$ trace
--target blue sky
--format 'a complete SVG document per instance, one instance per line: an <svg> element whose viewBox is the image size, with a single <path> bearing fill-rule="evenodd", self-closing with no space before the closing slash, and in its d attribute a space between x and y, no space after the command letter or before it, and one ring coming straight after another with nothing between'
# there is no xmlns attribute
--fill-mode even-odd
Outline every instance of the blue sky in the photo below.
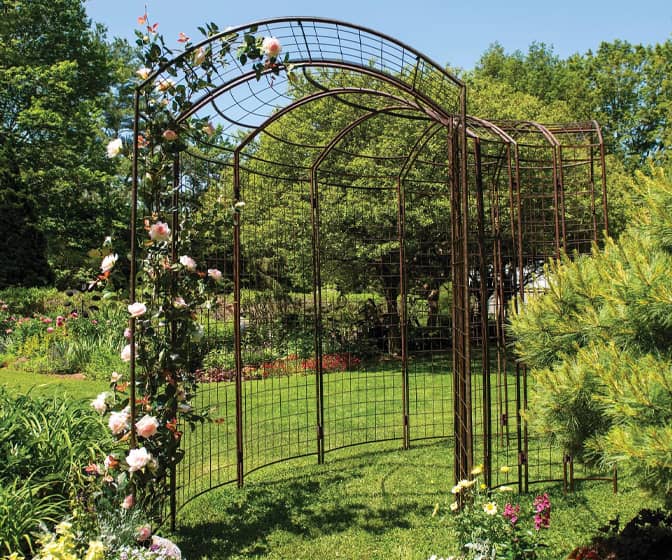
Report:
<svg viewBox="0 0 672 560"><path fill-rule="evenodd" d="M600 42L620 39L647 44L661 42L672 37L672 0L613 1L597 0L566 0L551 2L540 0L480 0L414 0L407 2L354 0L316 1L293 0L289 2L258 0L86 0L87 12L92 19L107 26L110 36L121 36L132 40L137 18L147 5L151 21L160 23L160 29L170 44L176 46L177 33L182 31L195 38L199 36L196 28L204 22L213 21L223 28L270 17L303 15L329 17L365 26L392 36L419 50L439 63L470 69L491 43L499 41L509 53L518 49L525 51L534 40L553 45L555 52L562 56L597 48Z"/></svg>

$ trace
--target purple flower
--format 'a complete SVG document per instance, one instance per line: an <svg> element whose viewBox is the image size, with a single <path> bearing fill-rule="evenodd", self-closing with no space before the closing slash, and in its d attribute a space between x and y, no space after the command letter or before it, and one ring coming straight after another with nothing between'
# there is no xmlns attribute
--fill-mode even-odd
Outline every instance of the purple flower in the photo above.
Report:
<svg viewBox="0 0 672 560"><path fill-rule="evenodd" d="M547 493L537 496L534 500L533 504L536 512L541 513L547 510L551 511L550 510L551 506L550 499Z"/></svg>
<svg viewBox="0 0 672 560"><path fill-rule="evenodd" d="M520 505L514 505L507 503L504 508L503 517L510 521L511 525L515 525L518 520L518 515L520 511Z"/></svg>

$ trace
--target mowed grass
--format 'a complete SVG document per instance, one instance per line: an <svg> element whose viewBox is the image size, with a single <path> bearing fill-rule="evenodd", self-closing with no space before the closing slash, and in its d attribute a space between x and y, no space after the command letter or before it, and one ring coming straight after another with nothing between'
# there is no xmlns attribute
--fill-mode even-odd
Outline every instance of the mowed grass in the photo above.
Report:
<svg viewBox="0 0 672 560"><path fill-rule="evenodd" d="M0 385L6 387L10 394L29 394L37 396L52 396L67 397L77 400L93 400L97 394L109 388L109 384L104 381L82 379L77 376L65 375L48 375L22 371L10 367L0 368Z"/></svg>
<svg viewBox="0 0 672 560"><path fill-rule="evenodd" d="M452 500L452 447L448 441L417 444L405 452L392 442L344 449L327 454L326 464L317 465L314 458L303 458L267 467L248 476L242 490L230 485L210 492L189 503L180 513L175 538L188 559L276 559L311 560L329 558L372 560L405 559L427 559L433 554L447 556L455 549L448 506ZM553 506L551 527L543 536L548 547L542 551L540 559L558 560L566 557L576 545L588 542L598 529L617 516L625 523L642 507L661 505L625 481L621 480L620 492L614 495L610 484L603 482L577 483L577 493L564 495L560 484L554 483L533 486L530 494L520 497L525 511L531 512L534 492L549 491ZM431 516L437 503L440 512Z"/></svg>
<svg viewBox="0 0 672 560"><path fill-rule="evenodd" d="M391 559L427 559L433 554L447 556L455 550L449 508L453 478L453 446L450 438L413 441L410 450L401 450L401 439L336 449L347 442L360 443L371 436L400 435L399 401L401 388L393 366L369 372L344 372L325 375L325 442L332 442L323 465L316 464L314 378L311 374L243 383L247 435L245 448L246 470L245 486L239 490L234 483L222 486L189 501L178 513L178 530L173 536L188 559ZM548 546L539 557L543 560L564 559L574 547L589 541L599 528L618 515L624 524L641 508L662 505L625 480L620 481L618 494L613 494L609 482L577 482L577 492L564 495L561 484L550 482L531 485L530 493L519 498L529 511L536 492L549 491L553 503L552 524L544 539ZM212 486L235 479L235 425L232 421L234 395L232 383L203 385L200 406L212 408L212 416L222 423L209 423L185 436L186 459L181 466L180 501ZM451 428L440 423L451 420L451 377L444 367L433 368L426 364L417 367L411 381L411 401L416 412L411 417L411 433L421 437ZM103 382L61 376L37 375L5 368L0 370L0 382L11 392L62 396L86 402L108 386ZM496 445L494 464L510 464L516 453ZM300 450L309 455L254 470L270 461L284 459ZM552 471L555 476L562 475L556 463ZM371 415L382 413L375 422ZM438 503L438 515L431 516Z"/></svg>

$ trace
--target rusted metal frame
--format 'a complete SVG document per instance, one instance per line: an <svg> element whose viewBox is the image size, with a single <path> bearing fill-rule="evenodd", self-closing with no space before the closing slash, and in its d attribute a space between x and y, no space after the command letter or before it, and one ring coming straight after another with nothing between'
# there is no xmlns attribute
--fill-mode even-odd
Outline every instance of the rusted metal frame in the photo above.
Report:
<svg viewBox="0 0 672 560"><path fill-rule="evenodd" d="M606 176L606 168L605 147L601 128L596 121L592 121L598 138L601 170L602 203L603 217L603 224L605 235L609 236L608 206Z"/></svg>
<svg viewBox="0 0 672 560"><path fill-rule="evenodd" d="M453 471L455 484L460 480L459 474L462 470L462 456L460 447L462 439L462 428L460 412L461 402L460 396L461 388L459 381L459 372L461 368L461 357L463 342L461 334L463 314L460 313L459 282L458 284L459 268L458 262L460 253L459 238L459 226L461 219L459 212L460 179L458 168L458 158L459 148L456 141L454 127L447 127L448 159L451 165L451 227L452 279L453 283L452 298L452 360L453 412L454 445L453 462ZM461 495L458 493L458 500L461 504Z"/></svg>
<svg viewBox="0 0 672 560"><path fill-rule="evenodd" d="M138 242L137 235L138 175L139 142L138 142L140 113L139 109L140 99L140 89L136 88L134 98L133 143L132 172L132 179L130 229L131 246L130 265L130 278L129 297L131 302L136 302L137 268L137 246ZM131 317L129 326L131 334L130 341L131 358L129 366L129 397L130 413L132 420L130 428L129 444L132 449L137 447L137 435L135 426L136 408L136 318Z"/></svg>
<svg viewBox="0 0 672 560"><path fill-rule="evenodd" d="M473 461L473 456L470 387L470 333L468 271L468 216L467 145L466 108L466 89L461 89L460 94L460 115L450 121L452 125L450 139L453 163L452 210L453 286L453 365L455 430L455 481L469 477ZM459 158L459 169L456 163Z"/></svg>
<svg viewBox="0 0 672 560"><path fill-rule="evenodd" d="M320 166L326 158L347 135L359 126L374 117L401 109L407 109L406 105L395 105L371 112L359 117L340 130L315 159L310 170L311 202L312 250L314 319L314 347L316 370L317 445L318 464L322 464L324 460L324 397L322 353L322 307L321 284L320 218L318 173ZM395 102L400 100L394 96L390 96ZM385 98L389 96L381 93Z"/></svg>
<svg viewBox="0 0 672 560"><path fill-rule="evenodd" d="M486 257L484 233L484 220L483 179L481 165L481 140L477 137L474 141L474 154L476 175L475 179L476 193L476 216L480 285L480 297L481 343L482 377L483 433L483 467L485 484L490 488L492 479L491 472L492 434L490 405L491 407L490 367L487 318L488 313L487 306L487 296L485 284L486 274Z"/></svg>
<svg viewBox="0 0 672 560"><path fill-rule="evenodd" d="M562 144L556 147L557 159L557 179L558 191L560 219L562 241L561 246L562 250L566 251L568 247L568 242L566 224L565 188L564 179L563 154L563 149Z"/></svg>
<svg viewBox="0 0 672 560"><path fill-rule="evenodd" d="M179 203L180 171L180 159L179 154L175 154L173 158L172 195L172 207L171 226L172 230L171 249L171 262L176 263L178 259ZM176 465L172 464L170 470L170 524L171 530L175 531L177 510L176 497ZM170 329L171 345L174 352L177 342L177 319L172 319L169 324ZM177 280L175 272L171 272L171 299L175 298L177 287ZM175 397L170 411L173 418L177 418L177 405ZM171 392L174 398L176 389L174 387ZM176 375L177 371L172 373Z"/></svg>
<svg viewBox="0 0 672 560"><path fill-rule="evenodd" d="M465 479L470 475L473 465L473 433L471 391L471 321L469 309L470 299L468 282L469 274L469 236L468 171L467 153L468 149L467 136L466 110L467 106L467 92L465 87L461 92L460 101L460 126L459 130L460 136L461 166L462 212L464 219L462 225L462 251L464 256L462 273L464 284L464 290L463 297L465 345L464 352L465 366L463 372L464 395L465 399L465 447L466 455L463 459L463 474Z"/></svg>
<svg viewBox="0 0 672 560"><path fill-rule="evenodd" d="M348 106L360 110L367 111L375 111L379 108L364 105L360 103L356 103L343 98L339 95L334 97L340 102ZM307 81L321 91L329 91L330 88L320 83L311 75L307 72L308 66L302 66L302 74ZM395 114L394 116L411 120L420 120L427 119L427 115L415 115Z"/></svg>
<svg viewBox="0 0 672 560"><path fill-rule="evenodd" d="M513 160L514 164L513 171L513 178L510 190L510 205L512 220L512 231L515 240L514 245L517 252L518 284L518 298L516 306L523 302L525 294L524 281L524 261L523 257L524 249L524 243L522 227L522 206L519 145L515 142L512 146ZM522 403L522 393L521 388L524 378L524 366L517 361L516 366L515 388L516 398L516 436L518 456L517 469L518 489L519 493L528 492L528 483L529 469L527 457L527 427L523 425L523 419L521 415Z"/></svg>
<svg viewBox="0 0 672 560"><path fill-rule="evenodd" d="M408 353L407 282L405 246L405 211L406 205L404 181L413 164L417 161L421 151L442 128L440 123L433 122L422 133L412 148L398 175L397 188L398 210L398 230L400 270L400 295L401 299L400 326L402 358L402 401L403 449L410 449L410 383L408 367Z"/></svg>
<svg viewBox="0 0 672 560"><path fill-rule="evenodd" d="M310 191L311 225L313 284L313 306L314 322L313 335L315 363L317 431L316 435L318 464L324 464L324 396L322 346L322 305L321 282L320 236L320 221L319 196L317 172L317 167L313 165L310 171Z"/></svg>
<svg viewBox="0 0 672 560"><path fill-rule="evenodd" d="M503 281L502 237L501 224L501 219L497 221L497 250L498 258L496 262L499 267L498 297L499 301L497 313L498 365L500 375L499 382L503 390L503 407L502 403L501 388L498 392L500 396L500 411L504 410L500 422L502 430L502 441L508 445L510 434L508 367L508 360L504 325L506 320L505 297ZM515 141L506 144L505 155L507 174L507 194L509 198L511 245L511 252L510 259L516 262L517 255L515 239L516 235L516 217L513 204L514 179L512 165L512 144L515 148ZM497 187L497 195L499 200L499 187ZM502 361L503 363L503 376L502 372ZM498 202L498 212L500 211Z"/></svg>
<svg viewBox="0 0 672 560"><path fill-rule="evenodd" d="M465 88L464 82L446 71L444 67L408 45L392 37L369 28L344 22L339 20L328 18L304 17L281 17L264 19L242 25L226 30L195 44L190 48L176 57L166 64L162 65L138 86L143 88L169 67L192 55L199 48L206 47L211 44L220 42L228 37L237 35L241 32L246 32L253 27L265 26L269 28L276 24L291 24L295 23L301 27L304 22L339 26L347 29L356 30L391 43L412 54L430 66L444 78L448 80L455 86L459 88Z"/></svg>
<svg viewBox="0 0 672 560"><path fill-rule="evenodd" d="M423 109L431 117L442 122L448 122L452 117L432 100L417 90L410 90L408 86L400 80L387 74L381 73L370 68L358 66L337 61L323 61L317 62L293 61L294 68L302 68L303 66L333 68L344 70L351 70L361 74L373 77L390 84L412 95L416 101L421 101L431 108L431 112L427 109ZM256 78L256 74L252 71L241 75L215 89L197 101L186 111L175 118L177 122L181 122L188 118L223 93ZM371 93L372 95L385 93L378 90L368 90L364 88L335 88L328 91L336 94L355 93ZM319 93L323 95L329 92L319 92L314 96L308 96L302 99L312 99L319 98ZM276 118L276 112L259 127L264 127L268 125L268 120ZM410 100L400 98L400 102L411 105ZM287 107L295 106L296 102Z"/></svg>
<svg viewBox="0 0 672 560"><path fill-rule="evenodd" d="M236 445L237 483L240 488L244 483L244 443L242 389L242 361L241 338L241 287L240 283L241 265L241 233L240 212L233 212L233 265L234 287L233 301L234 307L234 347L235 369L235 397L236 419ZM234 154L234 173L233 196L234 204L240 200L241 193L240 170L240 149L235 149Z"/></svg>

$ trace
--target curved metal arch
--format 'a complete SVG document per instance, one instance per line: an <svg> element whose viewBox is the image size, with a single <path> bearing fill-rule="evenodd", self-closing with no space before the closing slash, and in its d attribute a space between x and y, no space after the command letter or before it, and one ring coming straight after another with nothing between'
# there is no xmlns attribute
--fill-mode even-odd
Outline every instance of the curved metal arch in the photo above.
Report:
<svg viewBox="0 0 672 560"><path fill-rule="evenodd" d="M431 99L418 91L408 87L404 82L388 75L369 68L346 64L336 61L322 61L318 62L304 61L296 61L292 63L295 68L314 67L336 68L343 70L351 70L359 73L377 78L392 85L409 94L417 100L421 100L431 109L422 109L430 117L447 125L453 117ZM253 70L239 76L235 79L222 84L192 104L189 109L178 116L175 121L181 122L190 117L209 103L228 91L253 79L256 80L256 74ZM270 71L265 71L262 75L267 75Z"/></svg>
<svg viewBox="0 0 672 560"><path fill-rule="evenodd" d="M296 109L319 99L349 93L372 95L377 95L381 97L392 99L404 105L408 110L422 110L418 107L408 104L407 100L392 95L385 92L381 92L376 90L367 90L359 88L340 88L323 92L319 92L302 98L287 106L275 113L252 131L239 143L234 152L238 153L258 135L274 122L278 120L285 115Z"/></svg>
<svg viewBox="0 0 672 560"><path fill-rule="evenodd" d="M425 131L418 139L411 149L398 175L398 181L404 181L413 164L416 162L422 150L444 126L440 123L433 121L425 130ZM431 129L435 127L435 131Z"/></svg>
<svg viewBox="0 0 672 560"><path fill-rule="evenodd" d="M385 107L379 110L374 110L359 117L340 130L316 157L311 167L311 172L316 172L321 164L336 146L353 130L366 121L381 114L392 113L393 111L409 109L409 108L402 105Z"/></svg>
<svg viewBox="0 0 672 560"><path fill-rule="evenodd" d="M137 88L139 91L151 83L168 68L192 54L197 50L218 41L225 40L230 43L227 38L249 30L257 27L285 23L290 24L294 22L301 26L305 23L316 23L335 26L339 28L350 29L365 33L383 40L413 54L417 61L421 60L437 71L459 88L464 88L466 84L449 72L435 61L409 45L390 36L367 27L329 18L298 16L287 17L268 18L229 28L192 46L169 61L150 74Z"/></svg>
<svg viewBox="0 0 672 560"><path fill-rule="evenodd" d="M321 91L328 91L330 88L322 84L313 77L309 75L307 71L307 66L302 67L302 74L307 81ZM374 111L377 109L373 107L368 107L362 104L342 99L337 96L336 99L341 102L351 107L366 111ZM403 115L395 114L400 118L405 118L417 120L420 120L427 117Z"/></svg>

